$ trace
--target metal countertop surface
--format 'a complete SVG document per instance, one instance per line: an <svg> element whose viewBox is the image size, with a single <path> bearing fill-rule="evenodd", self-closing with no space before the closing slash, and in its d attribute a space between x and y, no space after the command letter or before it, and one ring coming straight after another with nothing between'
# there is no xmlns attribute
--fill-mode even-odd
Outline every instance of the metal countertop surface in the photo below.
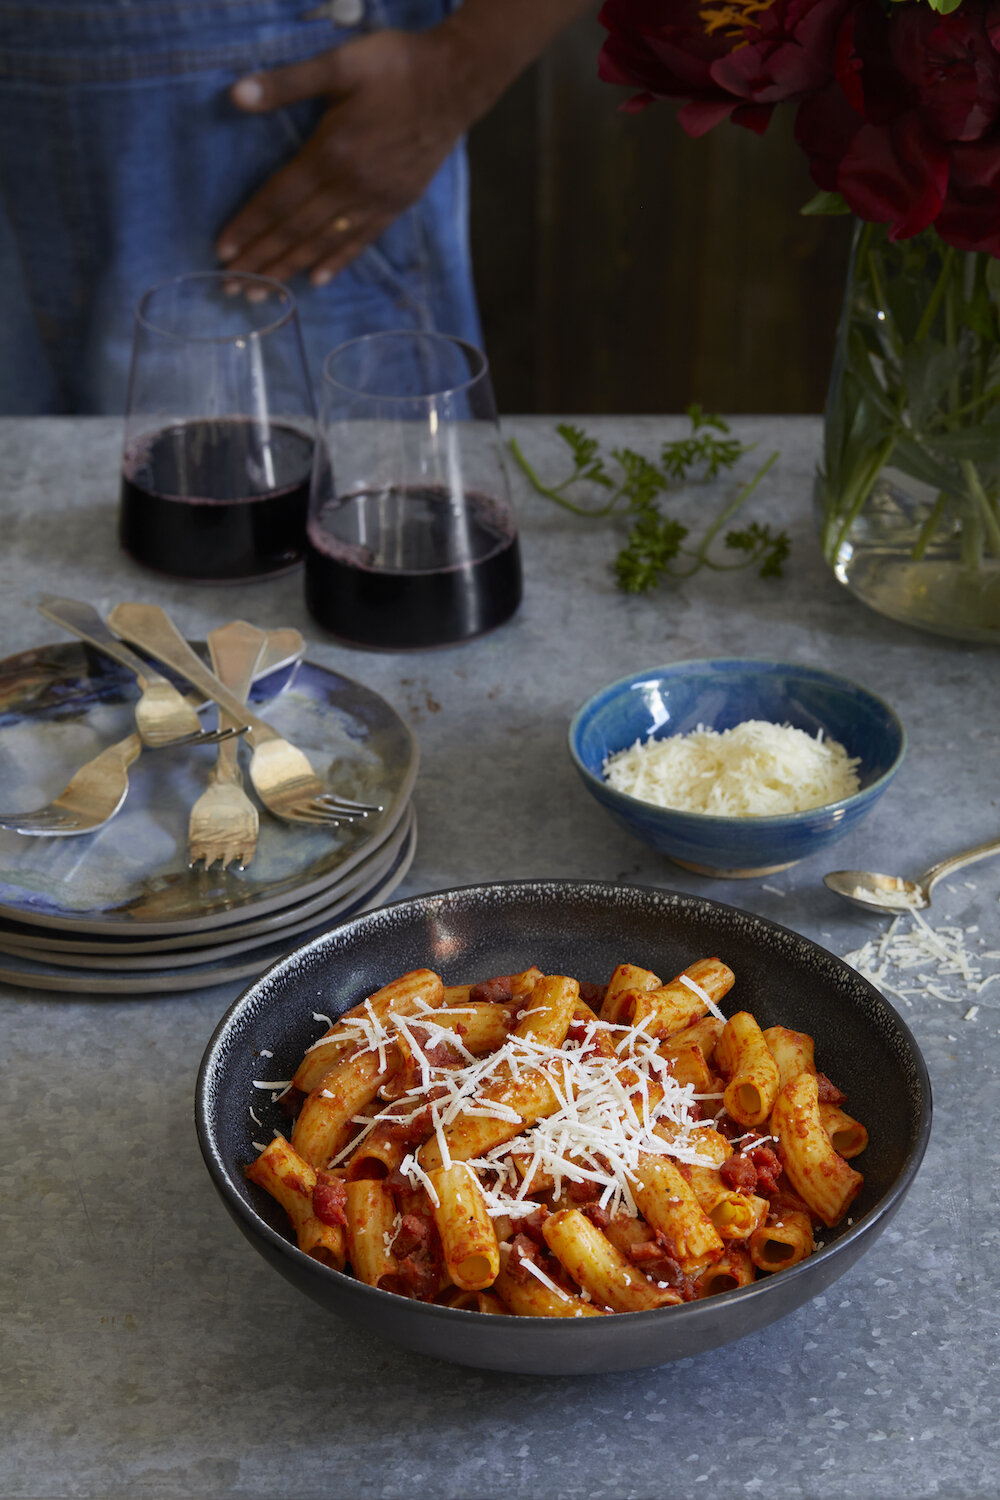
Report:
<svg viewBox="0 0 1000 1500"><path fill-rule="evenodd" d="M857 1500L995 1496L998 1455L998 1265L996 1117L1000 1114L1000 983L959 1004L924 993L896 1002L928 1061L935 1097L935 1125L925 1162L899 1214L873 1248L823 1295L764 1331L703 1356L648 1371L585 1379L498 1375L436 1363L395 1349L322 1312L269 1269L235 1230L204 1172L191 1119L195 1072L208 1039L241 983L193 993L126 999L67 997L0 986L6 1104L0 1233L4 1377L0 1387L0 1492L9 1497L356 1497L419 1500L725 1496ZM782 456L745 515L787 527L794 542L784 581L706 572L643 599L618 594L609 569L616 543L608 524L572 518L539 497L511 467L525 569L525 603L509 626L466 646L419 654L358 653L325 640L303 610L300 575L228 589L173 583L142 571L118 551L115 526L121 423L111 419L0 420L0 645L4 656L59 637L32 605L43 590L86 599L105 611L123 597L161 602L191 637L235 616L305 632L310 656L374 687L408 719L420 742L418 854L397 897L487 880L526 877L596 878L690 891L760 913L844 955L884 932L889 919L848 908L821 885L825 870L845 865L911 875L999 830L1000 658L995 650L928 636L872 614L836 583L820 556L810 512L819 418L733 418L733 431ZM760 881L711 881L675 867L616 828L580 786L565 747L570 715L598 687L643 667L691 657L759 654L833 668L883 695L902 716L910 742L904 767L867 822L833 849ZM962 872L936 889L931 923L977 929L969 944L1000 950L1000 859ZM687 427L680 418L606 417L582 422L605 440L649 453ZM507 419L505 426L546 476L565 467L552 418ZM702 503L696 493L676 510L686 520Z"/></svg>

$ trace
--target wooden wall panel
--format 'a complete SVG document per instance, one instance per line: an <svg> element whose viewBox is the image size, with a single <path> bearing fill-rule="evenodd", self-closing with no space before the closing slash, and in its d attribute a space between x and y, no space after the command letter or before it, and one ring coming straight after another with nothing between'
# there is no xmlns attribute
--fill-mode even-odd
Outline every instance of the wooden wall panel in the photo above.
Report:
<svg viewBox="0 0 1000 1500"><path fill-rule="evenodd" d="M683 134L669 105L653 106L638 117L617 112L621 93L597 80L596 61L603 31L590 19L573 26L472 134L473 248L485 333L501 409L510 412L676 412L694 400L720 412L815 412L822 409L851 234L848 220L805 218L798 211L815 191L792 137L792 116L777 114L764 138L727 124L694 142Z"/></svg>

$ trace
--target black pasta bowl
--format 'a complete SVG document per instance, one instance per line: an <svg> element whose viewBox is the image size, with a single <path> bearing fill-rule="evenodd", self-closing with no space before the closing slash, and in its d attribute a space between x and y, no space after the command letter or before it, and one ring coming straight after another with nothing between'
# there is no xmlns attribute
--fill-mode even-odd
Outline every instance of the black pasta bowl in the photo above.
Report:
<svg viewBox="0 0 1000 1500"><path fill-rule="evenodd" d="M663 890L595 882L532 880L471 886L404 900L348 920L283 959L250 986L225 1014L207 1048L197 1082L196 1119L201 1149L212 1180L241 1232L275 1269L322 1306L405 1348L454 1363L526 1374L583 1374L638 1369L690 1357L754 1333L828 1289L873 1244L895 1215L919 1168L931 1129L931 1090L923 1058L909 1029L882 995L848 965L799 934L725 904ZM304 1051L323 1029L313 1014L337 1015L406 970L427 966L452 984L537 967L602 983L626 960L667 977L708 955L719 957L735 971L737 984L722 1006L726 1014L748 1009L763 1026L781 1024L815 1037L817 1066L847 1092L847 1109L869 1127L870 1145L854 1163L866 1180L847 1223L823 1234L824 1246L798 1265L739 1289L673 1307L587 1319L507 1318L423 1303L367 1286L304 1255L293 1242L284 1212L243 1174L274 1128L287 1133L287 1121L255 1079L290 1079Z"/></svg>

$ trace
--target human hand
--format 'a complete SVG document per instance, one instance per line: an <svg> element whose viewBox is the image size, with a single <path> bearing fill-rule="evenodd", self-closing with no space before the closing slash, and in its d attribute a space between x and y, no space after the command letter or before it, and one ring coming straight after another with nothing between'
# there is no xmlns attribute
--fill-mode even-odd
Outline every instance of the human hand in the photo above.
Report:
<svg viewBox="0 0 1000 1500"><path fill-rule="evenodd" d="M313 58L239 80L230 93L235 104L251 113L263 112L317 96L327 96L331 103L300 153L267 180L219 235L216 252L227 270L265 274L284 281L297 272L308 272L314 285L326 284L418 198L476 112L462 101L456 89L456 63L444 25L416 33L388 29L361 37Z"/></svg>

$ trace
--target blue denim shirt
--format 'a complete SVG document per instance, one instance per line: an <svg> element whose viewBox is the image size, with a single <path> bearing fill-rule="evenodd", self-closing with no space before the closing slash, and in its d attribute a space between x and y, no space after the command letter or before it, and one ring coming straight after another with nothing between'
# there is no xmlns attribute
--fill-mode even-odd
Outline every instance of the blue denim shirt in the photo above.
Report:
<svg viewBox="0 0 1000 1500"><path fill-rule="evenodd" d="M373 0L335 5L295 0L0 0L0 412L120 412L124 404L135 305L146 288L181 272L216 268L215 237L252 193L303 144L325 107L321 99L260 115L246 115L230 103L227 90L243 74L303 59L379 25L419 30L443 19L452 0ZM323 358L336 344L365 332L394 328L433 328L480 342L467 239L467 172L462 145L444 163L422 198L327 287L313 289L303 275L292 278L308 360L317 383ZM356 20L352 26L337 25L330 12Z"/></svg>

